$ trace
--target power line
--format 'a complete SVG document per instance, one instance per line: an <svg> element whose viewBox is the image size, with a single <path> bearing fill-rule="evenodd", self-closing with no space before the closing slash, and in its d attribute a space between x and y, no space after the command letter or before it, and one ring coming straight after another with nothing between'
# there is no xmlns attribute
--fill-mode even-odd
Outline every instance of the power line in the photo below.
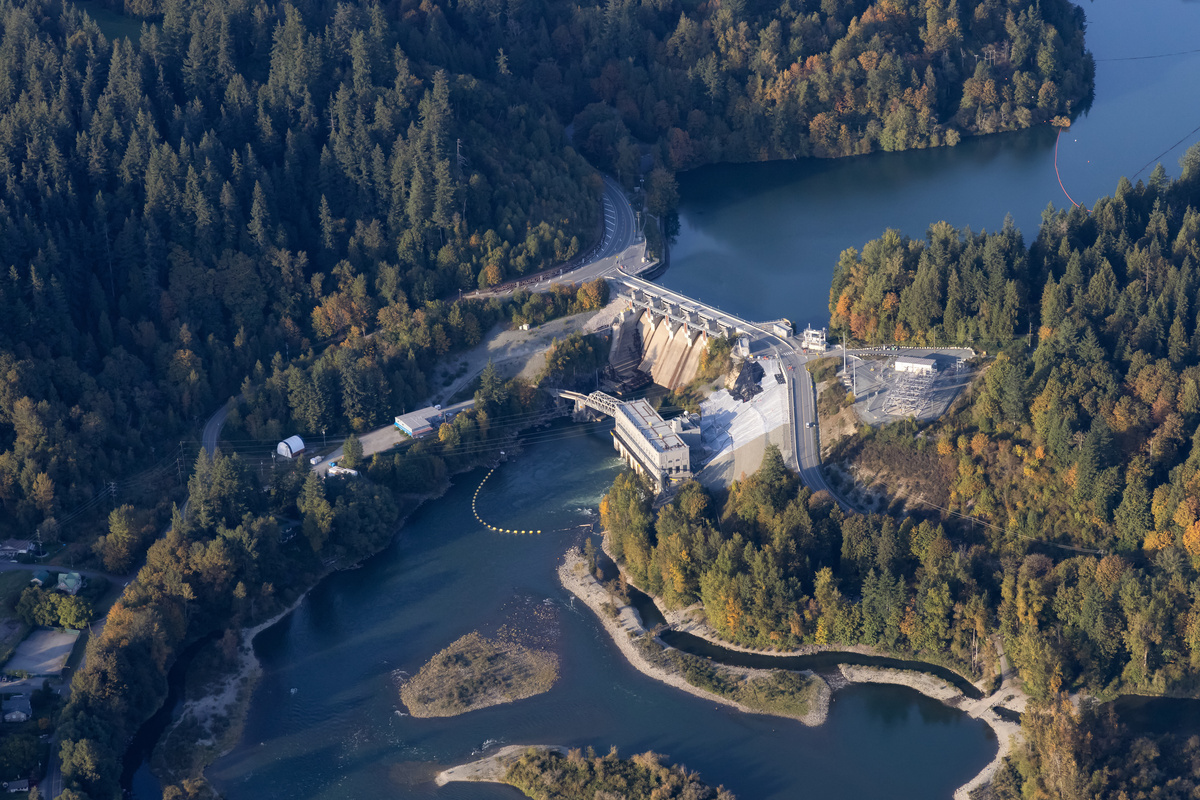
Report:
<svg viewBox="0 0 1200 800"><path fill-rule="evenodd" d="M1200 131L1200 125L1198 125L1169 148L1153 158L1139 169L1132 177L1136 179L1146 168L1158 162L1161 158L1169 153L1193 135Z"/></svg>
<svg viewBox="0 0 1200 800"><path fill-rule="evenodd" d="M1200 52L1200 48L1196 49L1151 55L1124 57L1119 57L1095 59L1096 63L1146 60L1173 57L1192 54Z"/></svg>

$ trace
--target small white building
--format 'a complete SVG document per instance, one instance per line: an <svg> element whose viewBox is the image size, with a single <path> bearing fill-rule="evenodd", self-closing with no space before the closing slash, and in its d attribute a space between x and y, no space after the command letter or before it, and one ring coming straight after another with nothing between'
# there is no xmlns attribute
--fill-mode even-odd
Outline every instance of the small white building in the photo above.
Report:
<svg viewBox="0 0 1200 800"><path fill-rule="evenodd" d="M905 356L901 356L896 359L894 368L897 373L913 373L923 375L932 375L936 370L936 362L934 359Z"/></svg>
<svg viewBox="0 0 1200 800"><path fill-rule="evenodd" d="M297 457L305 450L305 445L302 439L297 435L293 435L287 439L278 443L276 453L288 459Z"/></svg>
<svg viewBox="0 0 1200 800"><path fill-rule="evenodd" d="M0 559L9 560L15 559L18 555L27 554L33 549L34 543L30 540L7 539L0 543Z"/></svg>
<svg viewBox="0 0 1200 800"><path fill-rule="evenodd" d="M828 347L827 342L827 332L825 328L817 329L807 326L802 333L802 348L807 351L825 353Z"/></svg>
<svg viewBox="0 0 1200 800"><path fill-rule="evenodd" d="M789 320L778 320L771 323L772 331L775 335L781 338L790 338L793 334L793 329Z"/></svg>
<svg viewBox="0 0 1200 800"><path fill-rule="evenodd" d="M439 422L442 416L440 408L434 407L430 407L394 417L394 426L412 438L420 438L431 434L435 429L435 423Z"/></svg>

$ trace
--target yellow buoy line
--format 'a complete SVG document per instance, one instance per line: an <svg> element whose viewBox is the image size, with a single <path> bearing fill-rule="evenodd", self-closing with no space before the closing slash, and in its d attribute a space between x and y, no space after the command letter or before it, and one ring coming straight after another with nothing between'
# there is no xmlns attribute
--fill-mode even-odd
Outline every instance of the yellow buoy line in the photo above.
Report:
<svg viewBox="0 0 1200 800"><path fill-rule="evenodd" d="M493 466L485 476L475 491L472 500L472 510L478 522L490 530L501 533L516 534L541 534L542 530L526 530L508 529L487 523L479 514L477 508L477 502L478 496L484 485L497 468Z"/></svg>

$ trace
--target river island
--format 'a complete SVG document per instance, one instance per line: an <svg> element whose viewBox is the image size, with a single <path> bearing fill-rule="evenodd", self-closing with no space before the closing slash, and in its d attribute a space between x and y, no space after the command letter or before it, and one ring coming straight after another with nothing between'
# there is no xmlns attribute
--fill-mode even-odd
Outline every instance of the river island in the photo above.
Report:
<svg viewBox="0 0 1200 800"><path fill-rule="evenodd" d="M734 795L720 787L715 789L702 783L695 774L682 765L665 765L661 755L650 751L621 760L614 747L604 756L597 756L590 747L586 753L577 748L565 752L562 747L513 745L505 747L488 757L441 771L434 780L438 786L457 781L478 781L502 783L513 786L535 800L554 797L563 800L589 800L614 797L692 800L735 800Z"/></svg>
<svg viewBox="0 0 1200 800"><path fill-rule="evenodd" d="M416 717L448 717L504 703L514 702L548 691L558 677L558 659L554 654L496 638L487 639L472 631L438 653L414 676L402 684L400 694L410 713Z"/></svg>

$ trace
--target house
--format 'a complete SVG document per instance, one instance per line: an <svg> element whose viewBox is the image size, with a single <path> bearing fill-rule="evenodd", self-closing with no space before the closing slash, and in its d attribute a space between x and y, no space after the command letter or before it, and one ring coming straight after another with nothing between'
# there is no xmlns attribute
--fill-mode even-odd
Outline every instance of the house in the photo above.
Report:
<svg viewBox="0 0 1200 800"><path fill-rule="evenodd" d="M58 574L58 581L55 588L69 595L76 595L82 586L83 581L81 575L77 572L67 572Z"/></svg>
<svg viewBox="0 0 1200 800"><path fill-rule="evenodd" d="M19 694L5 697L2 703L3 719L5 723L20 723L29 720L32 715L32 711L28 695Z"/></svg>
<svg viewBox="0 0 1200 800"><path fill-rule="evenodd" d="M276 450L277 454L289 459L298 457L305 450L305 445L302 439L297 435L293 435L287 439L278 443Z"/></svg>
<svg viewBox="0 0 1200 800"><path fill-rule="evenodd" d="M0 559L6 559L10 560L15 559L18 555L27 554L33 549L34 545L31 540L7 539L0 543Z"/></svg>
<svg viewBox="0 0 1200 800"><path fill-rule="evenodd" d="M43 587L49 584L51 579L51 576L49 572L45 570L39 570L33 574L30 583L36 586Z"/></svg>

